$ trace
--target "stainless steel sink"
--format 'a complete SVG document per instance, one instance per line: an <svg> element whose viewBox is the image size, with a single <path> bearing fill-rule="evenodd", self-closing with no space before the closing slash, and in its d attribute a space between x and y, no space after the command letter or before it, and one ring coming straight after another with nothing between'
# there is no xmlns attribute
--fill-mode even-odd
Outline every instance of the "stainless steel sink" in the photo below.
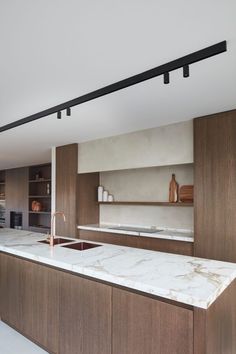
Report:
<svg viewBox="0 0 236 354"><path fill-rule="evenodd" d="M76 250L83 251L93 248L97 247L102 246L102 245L90 243L84 242L78 242L76 243L75 243L67 245L62 246L62 247L67 248L73 249Z"/></svg>
<svg viewBox="0 0 236 354"><path fill-rule="evenodd" d="M57 237L59 238L54 238L54 245L58 245L60 244L74 242L74 240L70 240L65 238L61 238ZM49 239L45 239L45 240L38 241L36 242L47 244L49 244L50 240L49 242Z"/></svg>

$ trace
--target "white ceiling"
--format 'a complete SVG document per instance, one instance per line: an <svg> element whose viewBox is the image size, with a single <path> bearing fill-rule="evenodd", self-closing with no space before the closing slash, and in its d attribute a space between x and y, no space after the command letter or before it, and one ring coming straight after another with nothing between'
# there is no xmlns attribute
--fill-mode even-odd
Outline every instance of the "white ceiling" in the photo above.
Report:
<svg viewBox="0 0 236 354"><path fill-rule="evenodd" d="M75 142L81 142L190 119L199 116L236 108L236 0L206 0L202 1L184 0L66 0L42 0L38 1L26 0L0 0L0 43L1 47L0 66L0 126L6 124L114 82L167 62L223 40L228 41L228 52L195 64L190 67L190 78L183 80L181 70L171 73L171 85L163 85L163 77L155 78L149 81L87 103L72 109L72 116L58 121L55 116L46 117L40 120L0 134L0 169L40 163L50 160L50 147Z"/></svg>

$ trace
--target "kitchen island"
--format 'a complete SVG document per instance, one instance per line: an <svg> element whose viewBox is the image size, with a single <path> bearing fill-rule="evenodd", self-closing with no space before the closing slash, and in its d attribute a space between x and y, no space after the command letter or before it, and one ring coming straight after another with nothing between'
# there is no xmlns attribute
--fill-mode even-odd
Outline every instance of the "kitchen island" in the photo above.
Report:
<svg viewBox="0 0 236 354"><path fill-rule="evenodd" d="M236 354L236 264L113 245L106 244L83 251L67 248L67 243L51 247L38 241L45 239L45 235L23 231L7 229L0 229L0 276L1 304L0 311L1 319L40 345L51 353L70 354L207 354ZM82 240L68 239L68 245Z"/></svg>

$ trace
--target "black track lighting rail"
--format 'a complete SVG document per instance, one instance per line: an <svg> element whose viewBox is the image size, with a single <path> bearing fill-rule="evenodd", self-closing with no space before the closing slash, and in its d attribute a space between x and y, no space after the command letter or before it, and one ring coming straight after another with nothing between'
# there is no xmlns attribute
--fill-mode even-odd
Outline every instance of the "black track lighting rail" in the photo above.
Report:
<svg viewBox="0 0 236 354"><path fill-rule="evenodd" d="M29 123L55 113L56 113L59 120L61 117L61 111L66 110L67 115L70 116L72 107L95 99L129 87L161 75L164 75L164 83L169 84L169 72L182 68L183 68L183 77L189 77L189 65L227 51L227 43L225 40L214 45L205 48L167 63L141 73L109 85L76 98L42 111L18 120L0 127L0 132L15 128L24 124Z"/></svg>

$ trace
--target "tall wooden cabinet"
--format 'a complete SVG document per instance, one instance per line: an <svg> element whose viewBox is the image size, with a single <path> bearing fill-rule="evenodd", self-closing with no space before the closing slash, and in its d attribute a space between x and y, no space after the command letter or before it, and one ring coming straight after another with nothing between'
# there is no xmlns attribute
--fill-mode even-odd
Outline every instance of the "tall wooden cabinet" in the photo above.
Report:
<svg viewBox="0 0 236 354"><path fill-rule="evenodd" d="M64 223L62 219L58 218L56 221L56 234L62 236L76 237L77 225L76 218L77 220L77 202L76 198L77 190L77 177L78 155L78 144L71 144L69 145L61 146L56 148L56 210L65 212L66 219L66 223Z"/></svg>
<svg viewBox="0 0 236 354"><path fill-rule="evenodd" d="M11 213L22 213L22 228L26 230L28 229L28 167L20 168L6 170L6 182L5 186L6 208L6 227L11 227Z"/></svg>
<svg viewBox="0 0 236 354"><path fill-rule="evenodd" d="M236 110L235 110L204 117L198 118L194 120L194 150L195 172L194 177L195 191L194 201L195 249L195 256L232 262L236 262Z"/></svg>

